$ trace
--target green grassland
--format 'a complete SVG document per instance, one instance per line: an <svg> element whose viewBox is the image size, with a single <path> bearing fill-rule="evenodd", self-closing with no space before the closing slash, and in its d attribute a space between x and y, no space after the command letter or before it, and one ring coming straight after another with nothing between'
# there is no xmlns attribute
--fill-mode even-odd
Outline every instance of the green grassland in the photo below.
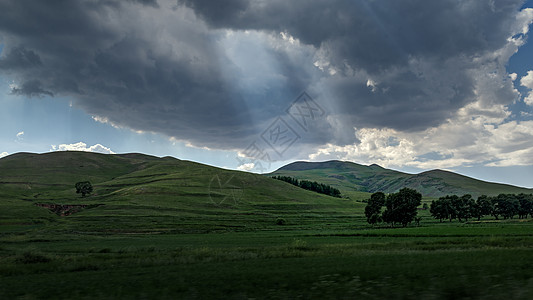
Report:
<svg viewBox="0 0 533 300"><path fill-rule="evenodd" d="M255 299L355 299L532 299L533 294L533 223L529 219L497 221L490 218L466 223L440 222L431 218L428 211L420 210L422 225L403 228L367 225L363 212L367 193L352 194L350 199L331 197L300 189L282 181L244 172L230 171L172 158L156 158L138 154L112 155L72 152L43 154L19 154L0 159L0 299L76 299L80 298L119 299L153 298L162 299L204 299L208 298ZM88 205L74 213L63 216L37 204ZM83 198L75 192L74 183L90 179L94 187L93 194ZM286 220L285 225L276 225L279 218Z"/></svg>

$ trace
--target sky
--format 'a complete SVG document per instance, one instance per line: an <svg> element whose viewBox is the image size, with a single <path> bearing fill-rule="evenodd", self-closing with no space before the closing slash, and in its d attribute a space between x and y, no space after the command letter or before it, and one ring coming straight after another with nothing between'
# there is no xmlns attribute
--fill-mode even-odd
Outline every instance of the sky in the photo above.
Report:
<svg viewBox="0 0 533 300"><path fill-rule="evenodd" d="M446 169L479 179L533 188L533 42L528 39L533 20L533 1L459 0L424 1L372 0L218 0L106 0L54 1L0 0L0 158L18 152L45 152L71 150L105 153L143 153L195 161L224 168L265 173L297 160L318 161L337 159L369 165L375 163L387 168L413 173L434 169Z"/></svg>

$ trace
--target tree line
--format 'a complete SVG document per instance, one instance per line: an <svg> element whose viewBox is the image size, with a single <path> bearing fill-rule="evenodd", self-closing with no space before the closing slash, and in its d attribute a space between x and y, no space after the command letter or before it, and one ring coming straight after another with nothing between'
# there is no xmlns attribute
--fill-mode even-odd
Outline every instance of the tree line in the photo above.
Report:
<svg viewBox="0 0 533 300"><path fill-rule="evenodd" d="M416 190L408 188L402 188L399 192L386 195L382 192L373 193L367 203L365 210L365 215L369 224L375 224L381 222L389 223L392 227L396 224L400 224L405 227L414 220L417 224L421 221L417 216L417 208L421 203L422 195ZM382 206L385 206L385 210L381 213Z"/></svg>
<svg viewBox="0 0 533 300"><path fill-rule="evenodd" d="M340 198L341 194L339 190L329 185L323 184L324 183L319 183L315 181L301 180L287 176L273 176L272 178L279 180L284 181L304 189L331 196Z"/></svg>
<svg viewBox="0 0 533 300"><path fill-rule="evenodd" d="M511 219L517 216L520 218L526 218L530 215L533 215L533 195L520 193L522 194L501 194L497 196L491 197L483 195L474 200L472 196L467 194L460 197L456 195L448 195L433 201L430 206L430 213L436 219L453 221L455 218L461 222L473 218L479 220L484 216L493 216L497 221L500 217L506 219Z"/></svg>

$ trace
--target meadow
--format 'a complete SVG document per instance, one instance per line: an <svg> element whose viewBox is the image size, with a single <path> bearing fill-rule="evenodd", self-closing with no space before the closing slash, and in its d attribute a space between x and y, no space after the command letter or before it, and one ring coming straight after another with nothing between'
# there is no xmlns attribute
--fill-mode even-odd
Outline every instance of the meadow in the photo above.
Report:
<svg viewBox="0 0 533 300"><path fill-rule="evenodd" d="M361 217L355 216L351 222L340 218L339 223L321 224L319 217L305 225L266 225L261 229L230 229L199 233L84 232L47 224L3 225L0 243L0 299L81 298L121 299L143 298L173 299L178 298L229 298L234 299L261 298L429 299L531 299L533 295L533 222L520 220L494 222L489 220L464 224L435 222L428 219L418 227L396 228L371 228L363 223ZM155 218L143 221L146 229L160 221Z"/></svg>
<svg viewBox="0 0 533 300"><path fill-rule="evenodd" d="M83 172L70 172L63 177L59 171L46 176L57 164L42 164L28 173L9 166L11 177L3 176L0 188L0 299L280 299L503 299L533 299L533 222L529 219L495 220L489 217L469 222L440 222L431 218L428 210L418 210L422 220L419 226L410 225L405 228L391 228L385 225L371 226L366 223L363 200L369 195L361 192L359 198L338 198L317 194L265 176L211 168L194 163L166 159L163 165L146 160L124 163L109 156L89 156L105 160L105 165L114 165L114 170L98 171L102 163L83 159ZM95 193L83 198L74 193L73 182L88 176L94 182ZM68 215L62 215L41 205L82 205L86 207ZM72 162L69 168L81 165L80 159ZM286 222L278 226L280 218Z"/></svg>

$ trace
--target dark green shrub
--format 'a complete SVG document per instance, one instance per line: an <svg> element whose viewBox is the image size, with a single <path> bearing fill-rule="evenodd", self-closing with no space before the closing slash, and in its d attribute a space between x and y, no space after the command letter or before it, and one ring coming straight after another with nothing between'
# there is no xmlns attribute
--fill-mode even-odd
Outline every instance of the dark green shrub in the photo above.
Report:
<svg viewBox="0 0 533 300"><path fill-rule="evenodd" d="M286 220L283 218L277 218L276 221L276 225L284 225L286 224Z"/></svg>

